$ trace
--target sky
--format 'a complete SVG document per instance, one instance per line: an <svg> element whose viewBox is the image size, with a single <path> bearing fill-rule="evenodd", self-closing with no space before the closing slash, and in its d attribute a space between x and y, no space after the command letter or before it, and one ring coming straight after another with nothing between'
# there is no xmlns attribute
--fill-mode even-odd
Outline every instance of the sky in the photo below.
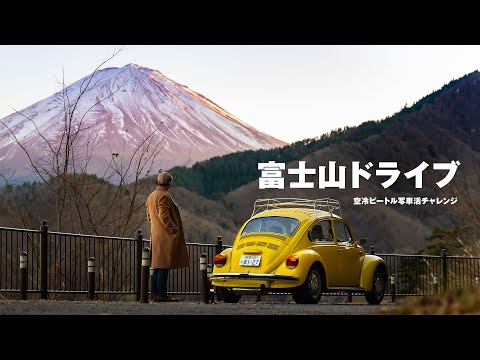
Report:
<svg viewBox="0 0 480 360"><path fill-rule="evenodd" d="M398 112L405 104L410 105L452 80L478 69L480 62L480 46L425 46L421 45L387 46L340 45L336 46L260 45L217 45L213 46L189 45L148 46L126 45L121 52L103 67L120 67L132 63L155 69L174 80L200 93L252 126L279 139L290 142L321 135L334 129L348 125L356 125L369 120L379 120ZM116 49L114 45L79 46L41 45L4 46L0 47L0 119L51 95L60 89L56 81L64 75L66 82L71 83L89 74Z"/></svg>

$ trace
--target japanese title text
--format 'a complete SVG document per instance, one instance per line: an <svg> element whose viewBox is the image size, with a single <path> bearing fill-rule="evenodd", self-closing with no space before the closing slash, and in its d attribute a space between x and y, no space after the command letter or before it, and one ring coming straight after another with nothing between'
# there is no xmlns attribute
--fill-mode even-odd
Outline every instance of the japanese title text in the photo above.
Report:
<svg viewBox="0 0 480 360"><path fill-rule="evenodd" d="M269 161L266 163L258 163L258 170L261 170L261 176L259 179L259 189L285 189L285 182L282 173L286 168L285 163L278 163L274 161ZM338 180L336 176L337 168L336 161L329 161L328 166L328 179L326 174L327 166L318 166L318 189L332 188L345 189L346 183L345 175L346 173L346 166L338 166ZM299 161L298 168L288 168L288 175L298 175L298 181L289 183L289 188L295 188L310 189L314 188L314 182L306 181L306 175L317 175L317 168L306 168L306 161ZM378 162L378 166L375 170L375 176L384 177L387 179L380 184L386 189L393 185L402 173L398 168L397 162ZM371 161L361 167L359 161L353 161L351 167L351 187L357 190L360 186L360 177L368 181L372 175L374 165ZM453 179L460 163L457 159L450 162L444 163L432 163L433 170L438 171L443 171L445 174L444 178L436 183L439 188L443 188ZM420 189L423 187L423 171L431 165L422 160L422 164L402 174L408 179L414 178L415 188Z"/></svg>

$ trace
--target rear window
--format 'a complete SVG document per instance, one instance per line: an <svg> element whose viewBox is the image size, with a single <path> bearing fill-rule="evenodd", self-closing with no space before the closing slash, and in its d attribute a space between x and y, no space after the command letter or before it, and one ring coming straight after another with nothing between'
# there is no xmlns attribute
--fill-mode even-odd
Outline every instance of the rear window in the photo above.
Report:
<svg viewBox="0 0 480 360"><path fill-rule="evenodd" d="M257 218L250 220L243 230L241 235L252 233L274 233L283 235L290 236L294 234L299 224L299 220L293 218L272 216L273 217L263 217Z"/></svg>

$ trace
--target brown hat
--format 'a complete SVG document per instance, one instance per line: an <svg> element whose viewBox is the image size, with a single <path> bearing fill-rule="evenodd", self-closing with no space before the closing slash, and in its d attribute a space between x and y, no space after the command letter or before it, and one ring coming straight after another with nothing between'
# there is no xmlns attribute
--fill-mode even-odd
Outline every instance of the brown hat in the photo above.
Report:
<svg viewBox="0 0 480 360"><path fill-rule="evenodd" d="M173 178L168 172L160 172L157 177L157 181L159 185L166 186L170 185Z"/></svg>

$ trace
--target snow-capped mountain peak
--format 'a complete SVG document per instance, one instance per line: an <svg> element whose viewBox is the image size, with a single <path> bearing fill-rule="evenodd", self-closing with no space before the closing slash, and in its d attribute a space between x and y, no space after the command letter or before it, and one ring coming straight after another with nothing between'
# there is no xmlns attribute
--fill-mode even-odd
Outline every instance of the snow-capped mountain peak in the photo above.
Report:
<svg viewBox="0 0 480 360"><path fill-rule="evenodd" d="M79 130L73 142L79 154L92 152L87 171L100 174L111 161L113 153L129 156L138 148L156 141L161 143L153 167L167 169L177 165L188 165L215 156L243 150L278 147L287 144L257 130L204 96L154 70L131 63L120 68L106 68L75 82L61 91L22 110L0 120L0 160L3 167L23 173L31 173L26 156L19 143L32 154L40 158L49 156L52 147L64 140L63 134Z"/></svg>

